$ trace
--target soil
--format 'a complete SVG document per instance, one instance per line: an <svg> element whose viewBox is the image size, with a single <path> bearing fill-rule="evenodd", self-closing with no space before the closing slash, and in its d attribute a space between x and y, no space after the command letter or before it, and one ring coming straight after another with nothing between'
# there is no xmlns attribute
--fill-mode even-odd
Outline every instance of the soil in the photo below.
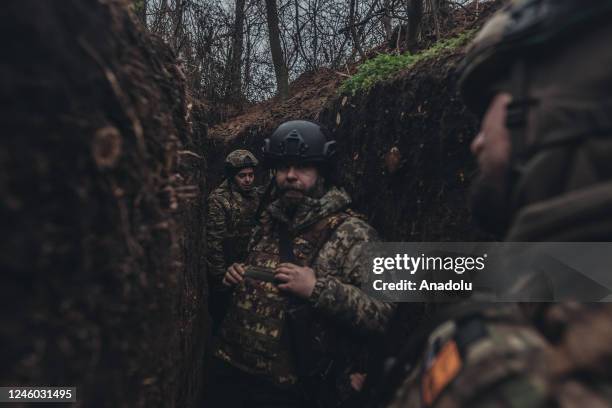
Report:
<svg viewBox="0 0 612 408"><path fill-rule="evenodd" d="M276 123L295 117L305 117L314 119L321 108L329 98L334 96L341 81L345 77L342 73L329 69L322 69L315 72L307 72L291 83L289 90L289 98L282 102L276 97L250 107L244 113L211 128L210 133L211 139L217 139L227 143L238 137L245 137L246 134L259 133L263 130L274 127Z"/></svg>
<svg viewBox="0 0 612 408"><path fill-rule="evenodd" d="M291 85L288 101L273 99L248 108L243 114L206 130L218 118L206 101L190 100L180 68L165 44L145 34L126 9L128 1L66 0L58 4L36 0L23 0L5 5L2 26L6 38L19 38L4 48L12 63L1 67L0 94L5 108L0 112L4 133L0 155L0 210L4 238L0 245L2 317L1 334L7 341L0 356L0 382L6 385L58 384L78 386L79 406L127 407L196 405L204 383L203 364L209 339L204 258L204 196L220 180L224 155L238 147L247 147L259 155L262 140L282 121L300 118L317 120L330 129L339 144L338 172L355 205L387 241L464 241L486 239L471 223L467 202L469 184L475 165L467 148L478 124L455 93L456 67L463 54L460 49L423 62L366 92L352 97L337 94L341 81L357 67L341 72L326 69L304 74ZM391 340L401 344L408 325L425 315L418 305L402 307ZM480 25L483 18L467 19L463 28Z"/></svg>
<svg viewBox="0 0 612 408"><path fill-rule="evenodd" d="M0 152L0 181L3 239L0 248L2 316L1 331L3 342L0 366L0 382L5 385L62 385L78 387L78 406L105 407L189 406L196 400L202 384L202 364L206 341L206 286L203 277L203 208L199 199L205 187L204 145L206 137L198 104L187 99L183 76L167 47L138 28L122 1L66 0L59 3L33 0L5 4L2 20L3 35L11 40L2 51L11 57L11 65L2 65L1 86L3 135Z"/></svg>

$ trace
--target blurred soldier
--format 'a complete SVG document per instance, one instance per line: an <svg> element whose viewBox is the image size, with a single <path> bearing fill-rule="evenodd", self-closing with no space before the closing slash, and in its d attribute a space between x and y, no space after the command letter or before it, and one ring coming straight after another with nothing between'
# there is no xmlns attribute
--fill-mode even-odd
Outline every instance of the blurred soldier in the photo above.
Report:
<svg viewBox="0 0 612 408"><path fill-rule="evenodd" d="M473 213L483 226L505 236L507 241L612 241L612 69L612 2L601 0L529 0L513 2L494 17L476 37L464 62L461 89L468 106L482 116L481 128L471 147L478 161L481 176L474 185ZM470 303L443 308L428 328L418 331L390 374L402 383L386 406L395 407L608 407L612 405L612 307L572 303L531 305Z"/></svg>
<svg viewBox="0 0 612 408"><path fill-rule="evenodd" d="M350 199L345 191L334 186L332 182L335 142L329 140L323 128L313 122L299 120L283 123L265 142L264 153L267 166L274 169L276 190L275 199L266 208L254 233L247 261L229 266L223 282L235 290L230 308L222 325L214 351L216 359L211 376L213 382L209 391L209 406L240 407L266 407L337 406L351 394L351 381L355 389L360 387L360 366L367 336L382 333L393 309L392 305L372 299L359 289L367 274L362 258L364 244L377 239L375 231L361 218L349 209Z"/></svg>
<svg viewBox="0 0 612 408"><path fill-rule="evenodd" d="M209 308L213 321L213 331L219 325L227 305L229 294L226 286L222 284L223 277L228 266L236 262L240 262L246 259L248 241L252 230L255 224L255 214L261 198L261 190L254 186L255 171L258 161L250 151L240 149L231 152L225 159L225 180L208 196L207 237L207 255L209 286L211 290Z"/></svg>

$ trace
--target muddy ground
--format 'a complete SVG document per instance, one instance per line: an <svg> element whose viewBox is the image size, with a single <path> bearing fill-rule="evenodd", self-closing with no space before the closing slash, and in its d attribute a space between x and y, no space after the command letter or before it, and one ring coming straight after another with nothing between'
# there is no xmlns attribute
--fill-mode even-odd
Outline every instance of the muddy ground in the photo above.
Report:
<svg viewBox="0 0 612 408"><path fill-rule="evenodd" d="M337 88L346 73L327 70L305 74L292 86L290 99L281 103L274 99L249 109L245 114L206 130L217 118L205 101L190 101L183 74L166 46L137 27L122 1L66 0L60 4L31 0L6 5L2 25L6 36L20 40L9 43L4 52L11 57L11 65L2 65L0 94L6 108L1 111L4 134L0 156L0 210L4 238L0 246L2 321L0 328L3 346L0 356L0 383L7 385L77 385L80 407L192 406L198 401L204 382L203 360L208 345L204 256L204 196L220 179L223 157L235 147L248 147L258 154L262 141L281 121L298 118L317 119L329 128L340 144L339 161L341 182L354 197L355 208L365 214L384 239L398 241L476 240L485 238L472 226L466 198L474 165L467 145L476 130L476 119L469 114L455 92L456 68L463 50L445 53L355 96L338 95ZM401 344L406 324L424 315L417 309L402 308L401 323L389 338Z"/></svg>
<svg viewBox="0 0 612 408"><path fill-rule="evenodd" d="M123 1L68 0L57 2L26 0L3 5L2 30L5 38L10 38L2 52L11 58L11 65L2 65L1 85L3 134L0 152L0 183L3 236L0 253L2 306L0 380L1 385L51 385L78 386L78 406L101 407L190 406L196 399L202 384L202 366L206 334L205 283L203 279L203 211L201 193L205 188L205 119L188 100L183 76L168 48L136 27Z"/></svg>

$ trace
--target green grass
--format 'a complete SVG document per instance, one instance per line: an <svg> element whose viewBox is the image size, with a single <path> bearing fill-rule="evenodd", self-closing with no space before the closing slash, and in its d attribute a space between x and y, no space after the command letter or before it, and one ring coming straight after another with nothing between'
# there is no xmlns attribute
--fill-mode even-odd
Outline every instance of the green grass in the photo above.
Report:
<svg viewBox="0 0 612 408"><path fill-rule="evenodd" d="M353 95L361 91L367 91L376 83L391 77L395 74L401 71L409 68L418 62L427 59L435 57L441 54L463 46L473 37L475 30L468 30L458 36L448 39L439 41L431 47L416 54L411 54L408 52L398 55L386 54L381 54L365 62L359 66L357 73L343 82L340 88L340 93L349 93Z"/></svg>

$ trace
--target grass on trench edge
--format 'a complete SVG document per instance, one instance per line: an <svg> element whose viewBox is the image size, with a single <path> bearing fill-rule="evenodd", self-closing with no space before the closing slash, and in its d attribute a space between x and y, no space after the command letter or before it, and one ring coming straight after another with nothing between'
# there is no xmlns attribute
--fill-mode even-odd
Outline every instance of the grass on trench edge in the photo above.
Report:
<svg viewBox="0 0 612 408"><path fill-rule="evenodd" d="M340 93L355 95L357 92L369 90L373 85L382 80L388 79L399 71L409 68L420 61L434 57L440 54L466 45L475 33L475 30L468 30L455 37L439 41L427 49L415 54L411 54L407 52L398 55L388 54L381 54L365 62L358 67L357 73L344 81L340 87Z"/></svg>

